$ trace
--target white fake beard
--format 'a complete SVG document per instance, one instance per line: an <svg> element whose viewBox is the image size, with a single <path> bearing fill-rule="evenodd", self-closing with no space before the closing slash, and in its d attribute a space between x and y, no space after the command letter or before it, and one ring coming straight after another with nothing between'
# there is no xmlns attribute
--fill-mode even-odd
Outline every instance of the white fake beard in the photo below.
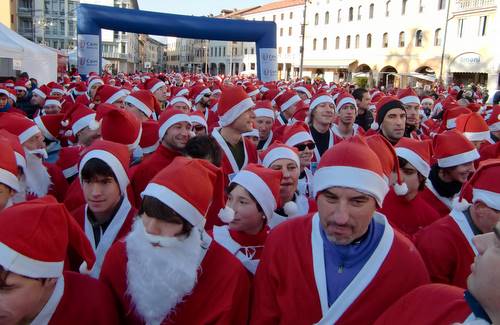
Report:
<svg viewBox="0 0 500 325"><path fill-rule="evenodd" d="M26 179L26 193L34 193L37 197L41 197L47 194L50 185L52 184L51 179L46 167L43 164L42 159L33 154L26 152L26 168L24 171Z"/></svg>
<svg viewBox="0 0 500 325"><path fill-rule="evenodd" d="M191 293L197 281L197 270L199 266L202 247L202 240L198 230L194 227L189 236L176 242L170 241L169 247L153 246L146 236L142 220L139 218L134 222L133 229L126 238L126 246L128 259L127 266L127 292L137 312L143 319L147 325L161 324L166 317L185 296Z"/></svg>

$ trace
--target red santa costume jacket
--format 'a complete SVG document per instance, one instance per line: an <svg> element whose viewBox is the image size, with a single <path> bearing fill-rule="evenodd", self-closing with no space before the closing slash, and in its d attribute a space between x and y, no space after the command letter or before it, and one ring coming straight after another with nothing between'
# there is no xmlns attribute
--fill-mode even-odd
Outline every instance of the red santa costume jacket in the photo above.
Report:
<svg viewBox="0 0 500 325"><path fill-rule="evenodd" d="M440 196L433 186L430 180L427 179L425 189L419 194L424 201L425 201L432 207L437 211L440 217L444 217L450 213L452 206L452 200L448 198Z"/></svg>
<svg viewBox="0 0 500 325"><path fill-rule="evenodd" d="M87 215L88 205L86 204L71 213L85 232L86 236L94 250L96 257L96 261L90 275L95 278L98 278L105 257L107 252L114 243L125 236L130 232L134 219L137 215L137 210L131 206L129 200L125 197L122 201L110 224L102 235L98 245L96 248L94 235L92 226ZM75 266L79 267L79 266L83 260L79 260Z"/></svg>
<svg viewBox="0 0 500 325"><path fill-rule="evenodd" d="M140 164L135 167L131 179L132 190L135 195L134 200L134 206L139 207L142 201L140 194L143 192L147 185L156 174L172 162L174 158L181 155L181 153L168 149L164 145L160 145L154 153L144 159Z"/></svg>
<svg viewBox="0 0 500 325"><path fill-rule="evenodd" d="M199 267L198 279L192 293L176 306L174 311L169 314L162 324L184 324L189 325L194 324L198 325L209 324L236 324L245 323L248 318L248 313L250 289L250 278L241 264L224 248L212 240ZM123 317L121 324L143 324L141 318L136 312L127 291L127 250L125 240L120 240L113 245L107 255L102 270L100 279L111 288L117 302L119 314Z"/></svg>
<svg viewBox="0 0 500 325"><path fill-rule="evenodd" d="M51 195L55 197L59 202L63 202L65 196L68 188L68 184L64 175L59 167L55 164L43 162L44 167L45 166L50 177L50 181L51 183L48 188L48 192L43 195ZM26 200L30 200L35 199L42 196L32 192L26 192Z"/></svg>
<svg viewBox="0 0 500 325"><path fill-rule="evenodd" d="M420 193L411 201L406 200L404 196L397 196L391 186L391 189L385 198L380 212L385 215L392 226L410 238L419 230L429 225L440 218L440 215L425 201L421 198Z"/></svg>
<svg viewBox="0 0 500 325"><path fill-rule="evenodd" d="M364 129L357 124L353 124L353 129L352 136L358 135L363 136L365 135L365 133ZM333 125L332 123L331 129L336 136L341 139L344 139L344 137L342 136L340 131L338 127L338 124L334 123Z"/></svg>
<svg viewBox="0 0 500 325"><path fill-rule="evenodd" d="M472 242L474 234L464 214L460 211L452 210L449 216L444 217L417 233L415 243L422 256L423 259L427 266L432 281L442 283L454 285L459 287L466 288L466 281L471 271L470 266L473 262L475 257L478 253Z"/></svg>
<svg viewBox="0 0 500 325"><path fill-rule="evenodd" d="M334 145L342 141L343 139L335 134L331 129L328 129L329 135L329 140L328 149L332 148ZM317 147L315 147L313 156L311 160L312 163L319 163L321 156L319 151Z"/></svg>
<svg viewBox="0 0 500 325"><path fill-rule="evenodd" d="M425 266L420 256L411 242L399 233L393 231L384 216L375 213L374 218L385 225L383 235L375 251L350 284L342 293L332 306L328 307L327 289L323 245L319 227L319 215L317 214L296 218L273 229L267 240L256 275L254 285L254 296L251 324L341 324L371 324L386 309L404 294L429 281Z"/></svg>
<svg viewBox="0 0 500 325"><path fill-rule="evenodd" d="M119 324L119 319L113 297L109 289L104 285L98 281L87 276L71 272L64 272L64 275L58 279L53 293L44 307L31 324L68 325L66 324L79 325L85 325L89 324L102 325L108 325Z"/></svg>

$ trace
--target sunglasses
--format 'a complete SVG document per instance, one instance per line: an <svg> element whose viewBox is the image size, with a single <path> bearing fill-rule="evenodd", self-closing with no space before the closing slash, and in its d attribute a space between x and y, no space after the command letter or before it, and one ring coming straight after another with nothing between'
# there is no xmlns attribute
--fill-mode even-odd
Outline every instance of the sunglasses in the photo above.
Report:
<svg viewBox="0 0 500 325"><path fill-rule="evenodd" d="M205 130L205 127L201 125L197 125L193 127L194 130L199 132Z"/></svg>
<svg viewBox="0 0 500 325"><path fill-rule="evenodd" d="M304 144L300 144L293 146L296 148L300 151L304 151L306 148L306 147L310 150L314 150L316 146L315 143L311 142L310 143Z"/></svg>
<svg viewBox="0 0 500 325"><path fill-rule="evenodd" d="M209 93L202 95L205 97L210 97L211 95L212 94L207 94Z"/></svg>

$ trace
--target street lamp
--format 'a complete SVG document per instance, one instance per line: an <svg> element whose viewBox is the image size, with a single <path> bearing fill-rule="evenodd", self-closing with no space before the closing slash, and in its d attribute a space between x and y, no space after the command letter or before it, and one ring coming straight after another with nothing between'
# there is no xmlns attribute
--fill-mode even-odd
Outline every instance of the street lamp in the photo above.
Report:
<svg viewBox="0 0 500 325"><path fill-rule="evenodd" d="M443 83L443 69L445 52L446 44L447 37L448 23L450 19L449 18L450 4L450 0L448 0L447 5L447 11L446 15L445 28L444 33L442 50L440 66L440 70L439 79L441 83L442 85Z"/></svg>
<svg viewBox="0 0 500 325"><path fill-rule="evenodd" d="M301 42L300 55L301 53L300 61L299 78L301 79L303 75L303 68L304 54L305 36L306 20L307 4L309 1L310 0L306 0L305 2L304 0L303 20L302 28L301 33L302 31L302 38Z"/></svg>

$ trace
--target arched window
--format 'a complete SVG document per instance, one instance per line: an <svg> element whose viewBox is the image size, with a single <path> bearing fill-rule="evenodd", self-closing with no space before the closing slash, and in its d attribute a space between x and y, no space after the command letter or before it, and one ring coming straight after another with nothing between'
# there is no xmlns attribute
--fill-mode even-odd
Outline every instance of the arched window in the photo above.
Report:
<svg viewBox="0 0 500 325"><path fill-rule="evenodd" d="M423 38L423 34L422 30L418 30L416 31L415 42L415 46L417 47L421 47L422 45Z"/></svg>
<svg viewBox="0 0 500 325"><path fill-rule="evenodd" d="M369 11L369 19L373 19L374 13L374 4L372 4L374 3L370 4Z"/></svg>
<svg viewBox="0 0 500 325"><path fill-rule="evenodd" d="M358 33L355 37L355 48L359 48L360 37Z"/></svg>
<svg viewBox="0 0 500 325"><path fill-rule="evenodd" d="M317 25L319 24L319 15L317 12L315 15L314 24Z"/></svg>
<svg viewBox="0 0 500 325"><path fill-rule="evenodd" d="M329 12L327 12L329 11L325 12L325 15L324 20L325 24L329 24Z"/></svg>
<svg viewBox="0 0 500 325"><path fill-rule="evenodd" d="M367 48L371 48L372 44L372 36L371 34L367 34L366 42L366 46Z"/></svg>
<svg viewBox="0 0 500 325"><path fill-rule="evenodd" d="M353 7L350 7L349 10L349 21L353 21L353 16L354 12L353 11Z"/></svg>
<svg viewBox="0 0 500 325"><path fill-rule="evenodd" d="M407 0L402 0L402 6L401 15L405 15L406 13Z"/></svg>
<svg viewBox="0 0 500 325"><path fill-rule="evenodd" d="M441 29L439 28L435 30L434 41L434 46L441 46Z"/></svg>
<svg viewBox="0 0 500 325"><path fill-rule="evenodd" d="M328 46L327 42L327 38L325 38L327 37L323 38L323 50L327 50L327 44Z"/></svg>
<svg viewBox="0 0 500 325"><path fill-rule="evenodd" d="M399 33L398 46L400 47L404 47L405 45L405 35L404 31L402 31Z"/></svg>
<svg viewBox="0 0 500 325"><path fill-rule="evenodd" d="M388 46L388 33L384 33L383 35L382 46L383 48L387 48Z"/></svg>
<svg viewBox="0 0 500 325"><path fill-rule="evenodd" d="M335 49L339 49L340 45L340 38L338 35L336 38L335 45Z"/></svg>
<svg viewBox="0 0 500 325"><path fill-rule="evenodd" d="M342 10L340 9L338 10L337 19L337 23L341 23L341 18Z"/></svg>
<svg viewBox="0 0 500 325"><path fill-rule="evenodd" d="M317 40L315 37L313 40L313 50L316 50L317 46Z"/></svg>
<svg viewBox="0 0 500 325"><path fill-rule="evenodd" d="M349 49L351 45L351 37L349 34L346 39L346 49Z"/></svg>
<svg viewBox="0 0 500 325"><path fill-rule="evenodd" d="M389 0L386 2L386 12L385 14L387 18L390 14L390 5L391 1Z"/></svg>
<svg viewBox="0 0 500 325"><path fill-rule="evenodd" d="M358 7L357 19L358 21L361 20L362 14L361 16L362 7L361 5L359 6Z"/></svg>

